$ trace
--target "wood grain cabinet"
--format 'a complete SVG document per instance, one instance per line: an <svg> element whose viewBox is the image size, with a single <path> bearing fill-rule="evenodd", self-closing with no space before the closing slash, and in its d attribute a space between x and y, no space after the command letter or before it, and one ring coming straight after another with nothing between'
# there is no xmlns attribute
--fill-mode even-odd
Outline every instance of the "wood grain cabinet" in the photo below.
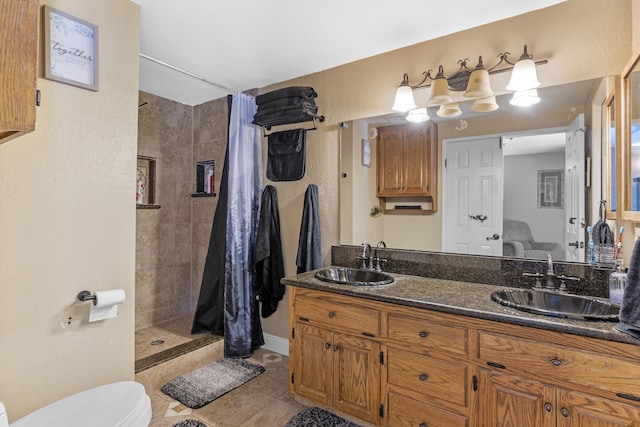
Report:
<svg viewBox="0 0 640 427"><path fill-rule="evenodd" d="M437 187L437 129L435 124L430 122L426 124L419 124L397 125L378 128L379 136L377 147L377 197L420 196L427 196L435 198Z"/></svg>
<svg viewBox="0 0 640 427"><path fill-rule="evenodd" d="M290 301L290 354L291 392L318 404L374 425L400 427L640 427L640 346L403 306L293 286Z"/></svg>
<svg viewBox="0 0 640 427"><path fill-rule="evenodd" d="M373 310L339 302L341 298L311 291L297 291L292 298L296 301L294 320L291 334L292 352L295 356L290 359L291 391L296 394L374 424L378 424L380 401L380 344L370 339L379 328L379 313Z"/></svg>
<svg viewBox="0 0 640 427"><path fill-rule="evenodd" d="M488 426L551 427L640 427L639 408L613 400L568 390L534 380L480 368L479 382L480 386L479 390L477 427Z"/></svg>
<svg viewBox="0 0 640 427"><path fill-rule="evenodd" d="M0 144L35 129L36 106L37 54L39 0L0 0Z"/></svg>

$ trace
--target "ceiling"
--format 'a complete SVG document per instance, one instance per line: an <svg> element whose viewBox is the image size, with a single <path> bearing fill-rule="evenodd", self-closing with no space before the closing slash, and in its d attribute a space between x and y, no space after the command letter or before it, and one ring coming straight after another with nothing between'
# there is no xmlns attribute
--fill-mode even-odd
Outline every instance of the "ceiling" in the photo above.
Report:
<svg viewBox="0 0 640 427"><path fill-rule="evenodd" d="M132 0L141 6L140 63L140 90L189 105L196 105L236 92L263 87L467 29L556 4L566 0L458 0L453 8L450 2L407 0L400 3L384 0L326 0L316 3L297 0Z"/></svg>

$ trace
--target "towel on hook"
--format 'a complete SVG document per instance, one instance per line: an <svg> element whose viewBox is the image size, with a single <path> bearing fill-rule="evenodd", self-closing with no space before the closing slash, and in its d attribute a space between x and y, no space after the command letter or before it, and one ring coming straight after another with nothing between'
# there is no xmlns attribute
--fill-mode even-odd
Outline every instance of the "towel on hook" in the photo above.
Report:
<svg viewBox="0 0 640 427"><path fill-rule="evenodd" d="M272 133L268 135L268 148L267 169L266 174L268 179L272 181L295 181L300 179L304 176L306 164L306 130L301 128Z"/></svg>
<svg viewBox="0 0 640 427"><path fill-rule="evenodd" d="M626 283L621 306L619 318L620 323L615 327L620 331L627 333L635 338L640 339L640 239L637 239L634 246L629 265Z"/></svg>
<svg viewBox="0 0 640 427"><path fill-rule="evenodd" d="M281 234L278 207L277 191L273 186L267 185L263 191L261 205L260 217L255 248L253 289L257 293L261 306L261 314L263 318L268 317L277 310L278 302L282 300L286 288L279 282L284 276L284 270L281 239Z"/></svg>
<svg viewBox="0 0 640 427"><path fill-rule="evenodd" d="M305 193L304 205L299 238L298 250L296 259L297 273L301 273L322 267L321 242L321 235L319 213L318 188L315 184L310 184Z"/></svg>
<svg viewBox="0 0 640 427"><path fill-rule="evenodd" d="M278 99L295 97L312 99L318 96L312 87L298 86L290 86L292 87L287 87L256 96L255 100L257 105L259 106L268 102Z"/></svg>

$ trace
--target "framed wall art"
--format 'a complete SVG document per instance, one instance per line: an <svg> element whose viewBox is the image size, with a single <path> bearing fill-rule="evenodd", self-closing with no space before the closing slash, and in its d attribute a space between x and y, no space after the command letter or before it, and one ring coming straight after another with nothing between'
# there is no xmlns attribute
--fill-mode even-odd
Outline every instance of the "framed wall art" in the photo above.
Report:
<svg viewBox="0 0 640 427"><path fill-rule="evenodd" d="M44 61L45 65L44 78L64 83L95 91L98 91L98 26L46 5L43 7L44 35Z"/></svg>
<svg viewBox="0 0 640 427"><path fill-rule="evenodd" d="M560 209L564 208L564 170L538 170L537 191L537 208L543 208Z"/></svg>

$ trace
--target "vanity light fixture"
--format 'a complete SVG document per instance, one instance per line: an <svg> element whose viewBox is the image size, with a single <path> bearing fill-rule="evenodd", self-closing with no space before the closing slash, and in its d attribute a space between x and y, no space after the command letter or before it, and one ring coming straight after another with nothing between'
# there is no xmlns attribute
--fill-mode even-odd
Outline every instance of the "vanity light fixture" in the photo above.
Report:
<svg viewBox="0 0 640 427"><path fill-rule="evenodd" d="M541 101L540 100L536 89L532 89L528 90L520 91L514 93L512 99L508 102L512 105L525 107L530 106L536 104Z"/></svg>
<svg viewBox="0 0 640 427"><path fill-rule="evenodd" d="M409 111L406 117L406 120L415 123L422 123L428 121L430 118L427 112L426 106L421 108L416 108Z"/></svg>
<svg viewBox="0 0 640 427"><path fill-rule="evenodd" d="M392 108L394 111L407 112L417 107L413 95L413 90L422 88L431 87L431 93L426 104L437 105L452 104L453 99L448 91L465 91L463 96L472 99L492 97L494 94L490 86L489 75L512 71L512 75L506 89L510 91L523 92L539 87L540 83L537 78L535 66L546 64L548 60L534 61L524 45L524 52L516 63L509 61L509 51L497 54L500 62L488 69L484 66L481 55L476 67L472 69L467 66L468 58L458 61L459 69L452 75L445 77L442 65L438 66L438 72L434 78L433 71L429 70L423 73L424 77L422 81L414 85L410 84L408 74L404 74L402 83L397 90L394 104ZM476 105L478 111L493 111L497 108L497 104L484 101ZM451 115L442 117L456 117L455 109L444 107Z"/></svg>

